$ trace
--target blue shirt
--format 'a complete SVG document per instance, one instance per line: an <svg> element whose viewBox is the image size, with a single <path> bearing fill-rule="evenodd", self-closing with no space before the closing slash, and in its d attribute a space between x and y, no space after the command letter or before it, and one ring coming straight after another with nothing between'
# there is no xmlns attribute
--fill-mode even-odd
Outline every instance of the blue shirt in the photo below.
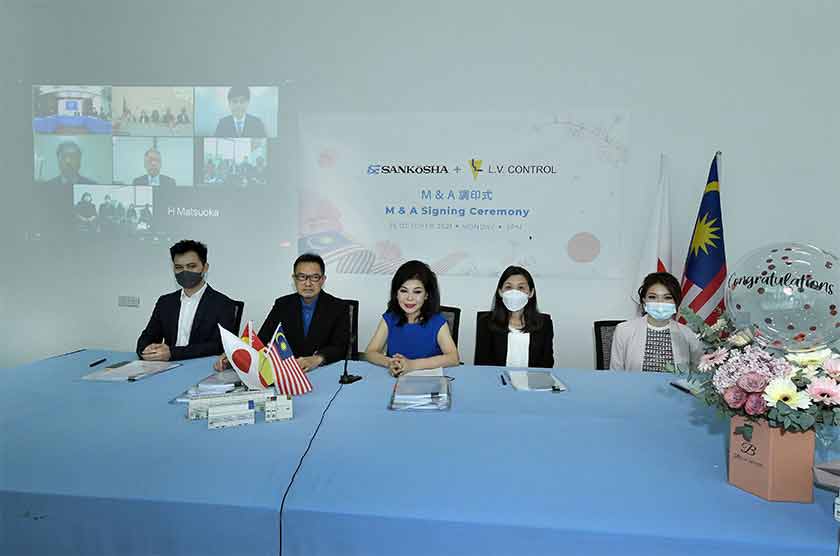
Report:
<svg viewBox="0 0 840 556"><path fill-rule="evenodd" d="M415 323L406 323L400 326L397 325L399 318L396 314L388 312L382 315L388 329L387 348L387 356L391 357L398 353L409 359L419 359L443 355L437 340L437 336L440 329L446 322L445 318L439 313L432 314L427 321L421 324Z"/></svg>
<svg viewBox="0 0 840 556"><path fill-rule="evenodd" d="M301 306L304 336L307 336L308 334L312 319L318 300L318 296L316 296L311 303L307 304L301 296Z"/></svg>

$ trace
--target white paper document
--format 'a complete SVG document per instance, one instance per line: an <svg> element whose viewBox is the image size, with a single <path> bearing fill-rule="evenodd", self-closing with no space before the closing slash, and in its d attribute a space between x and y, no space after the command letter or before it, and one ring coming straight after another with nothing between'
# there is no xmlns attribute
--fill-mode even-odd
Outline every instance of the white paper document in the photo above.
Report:
<svg viewBox="0 0 840 556"><path fill-rule="evenodd" d="M404 374L404 376L418 377L423 376L428 376L439 377L444 376L442 367L437 367L437 368L421 370L416 370L410 371Z"/></svg>
<svg viewBox="0 0 840 556"><path fill-rule="evenodd" d="M509 370L505 372L509 379L509 381L515 390L526 391L548 391L561 392L567 390L566 386L549 371L517 370Z"/></svg>
<svg viewBox="0 0 840 556"><path fill-rule="evenodd" d="M114 365L88 374L82 377L84 380L117 382L126 381L134 381L178 367L180 363L150 361L137 360Z"/></svg>
<svg viewBox="0 0 840 556"><path fill-rule="evenodd" d="M395 383L388 409L399 410L441 410L450 409L451 403L449 380L444 376L415 376L411 373L399 377Z"/></svg>

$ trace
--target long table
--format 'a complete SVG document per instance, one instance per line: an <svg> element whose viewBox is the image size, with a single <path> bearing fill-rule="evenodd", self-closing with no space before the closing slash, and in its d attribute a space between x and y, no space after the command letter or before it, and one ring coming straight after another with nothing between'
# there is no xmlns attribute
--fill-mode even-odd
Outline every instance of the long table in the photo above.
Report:
<svg viewBox="0 0 840 556"><path fill-rule="evenodd" d="M393 382L383 369L357 363L353 368L366 379L343 390L330 409L323 426L289 494L283 518L283 554L377 554L646 555L828 556L837 554L837 525L833 518L833 495L819 489L814 504L770 503L729 485L726 480L726 423L698 401L668 385L669 375L554 370L570 389L564 393L517 392L501 384L498 369L465 366L446 370L453 378L453 406L449 412L393 412L386 408Z"/></svg>
<svg viewBox="0 0 840 556"><path fill-rule="evenodd" d="M295 399L293 420L210 432L205 423L184 420L185 407L167 401L211 372L211 359L190 360L177 369L131 384L82 382L88 363L103 356L113 362L132 355L90 350L0 372L0 554L279 554L373 554L556 554L829 556L837 553L837 527L832 516L833 494L817 489L814 504L769 503L726 484L726 424L699 402L667 385L668 375L554 370L570 389L562 394L518 392L501 385L498 368L464 366L446 370L453 378L453 407L447 412L392 412L386 408L393 382L384 369L353 362L350 369L366 378L338 392L290 489L280 525L280 501L331 397L336 393L340 364L310 372L316 391Z"/></svg>
<svg viewBox="0 0 840 556"><path fill-rule="evenodd" d="M185 405L167 402L212 372L212 358L185 361L181 367L132 383L84 382L81 377L91 371L87 364L105 356L109 363L137 357L133 354L85 350L75 354L0 371L0 555L35 554L163 554L276 555L279 551L279 514L281 499L328 401L338 386L334 373L313 373L314 392L294 400L294 420L286 422L263 423L231 429L208 430L206 421L187 421Z"/></svg>

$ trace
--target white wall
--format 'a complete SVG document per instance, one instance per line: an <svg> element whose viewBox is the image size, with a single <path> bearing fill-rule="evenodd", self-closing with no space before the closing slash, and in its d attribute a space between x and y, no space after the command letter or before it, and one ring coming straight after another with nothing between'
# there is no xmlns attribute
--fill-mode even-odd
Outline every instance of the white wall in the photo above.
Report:
<svg viewBox="0 0 840 556"><path fill-rule="evenodd" d="M106 241L73 246L26 240L19 230L31 182L31 84L209 84L234 80L283 84L281 107L289 117L304 111L562 111L566 106L617 109L630 114L630 151L623 202L624 280L558 282L536 277L541 305L555 320L557 366L592 367L592 320L630 316L636 256L645 233L647 204L656 182L661 151L671 157L674 259L683 261L712 154L723 150L722 199L729 266L753 247L778 240L802 240L837 251L836 212L840 204L840 172L837 167L840 42L836 34L840 5L833 2L586 2L390 1L330 2L112 2L86 0L57 18L51 3L18 1L0 6L0 46L11 55L3 59L2 102L7 130L0 142L5 171L0 229L0 366L8 366L85 345L131 350L158 294L174 289L165 245L153 249ZM246 300L246 317L261 322L273 298L290 291L289 267L296 250L267 237L264 248L221 241L211 244L211 284L232 296ZM462 359L472 361L475 310L487 307L495 281L446 277L441 283L444 303L463 307ZM369 337L387 298L387 278L329 276L328 290L361 301L360 339ZM242 262L266 249L271 254L269 266L242 273ZM296 176L292 151L278 189L294 191ZM141 309L117 309L116 296L122 294L140 295ZM153 26L156 40L142 40Z"/></svg>

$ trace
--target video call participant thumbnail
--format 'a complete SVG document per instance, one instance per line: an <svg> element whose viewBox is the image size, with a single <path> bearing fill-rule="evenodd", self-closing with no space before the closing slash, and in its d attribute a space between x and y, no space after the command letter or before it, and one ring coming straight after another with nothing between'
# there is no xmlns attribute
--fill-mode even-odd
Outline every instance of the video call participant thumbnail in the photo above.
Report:
<svg viewBox="0 0 840 556"><path fill-rule="evenodd" d="M221 118L218 123L214 135L218 137L267 137L265 127L261 119L253 115L247 113L251 95L249 87L234 86L230 88L227 95L228 103L231 115Z"/></svg>
<svg viewBox="0 0 840 556"><path fill-rule="evenodd" d="M89 178L80 175L80 171L82 156L82 151L76 142L72 141L64 141L58 145L56 152L57 160L60 174L44 183L49 185L97 184L97 182Z"/></svg>
<svg viewBox="0 0 840 556"><path fill-rule="evenodd" d="M167 187L176 185L176 180L169 176L160 173L162 166L162 157L160 151L154 148L150 148L145 152L144 159L144 166L146 170L146 175L137 177L133 181L133 185L165 186Z"/></svg>
<svg viewBox="0 0 840 556"><path fill-rule="evenodd" d="M218 324L235 334L234 325L235 306L232 300L209 286L204 279L209 267L207 260L207 247L202 243L191 240L182 240L171 247L170 251L176 280L183 289L162 296L158 299L148 324L137 340L136 352L141 359L152 361L180 360L221 354L223 349Z"/></svg>

